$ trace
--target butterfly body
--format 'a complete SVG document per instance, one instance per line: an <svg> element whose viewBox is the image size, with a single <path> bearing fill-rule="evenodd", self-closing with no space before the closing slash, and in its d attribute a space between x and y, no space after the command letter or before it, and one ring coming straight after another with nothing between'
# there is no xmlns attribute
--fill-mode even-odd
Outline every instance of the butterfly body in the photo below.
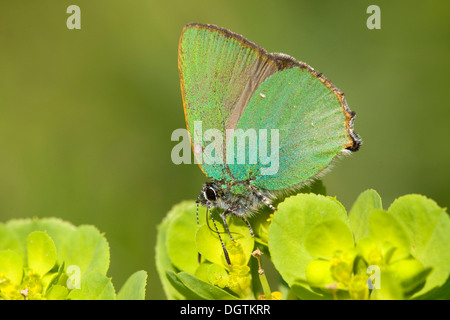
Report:
<svg viewBox="0 0 450 320"><path fill-rule="evenodd" d="M225 184L225 185L218 182L208 182L204 184L198 198L199 203L210 208L216 208L221 209L225 212L243 218L250 216L264 205L271 206L270 203L273 197L272 193L267 190L261 190L256 187L249 181L239 181L241 182L236 182L232 185Z"/></svg>

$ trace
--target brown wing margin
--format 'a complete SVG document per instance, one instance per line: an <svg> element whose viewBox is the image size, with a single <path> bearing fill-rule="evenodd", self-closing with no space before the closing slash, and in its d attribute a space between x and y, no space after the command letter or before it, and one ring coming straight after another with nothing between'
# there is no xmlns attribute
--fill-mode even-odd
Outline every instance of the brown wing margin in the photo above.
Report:
<svg viewBox="0 0 450 320"><path fill-rule="evenodd" d="M220 32L221 33L230 38L232 38L238 41L243 45L251 48L256 51L260 54L267 57L274 62L277 66L279 70L282 70L282 63L278 59L268 52L263 48L251 41L246 39L241 35L224 28L221 28L215 25L209 24L201 24L193 22L184 26L182 33L183 34L186 29L190 27L202 28ZM180 40L181 42L181 37Z"/></svg>

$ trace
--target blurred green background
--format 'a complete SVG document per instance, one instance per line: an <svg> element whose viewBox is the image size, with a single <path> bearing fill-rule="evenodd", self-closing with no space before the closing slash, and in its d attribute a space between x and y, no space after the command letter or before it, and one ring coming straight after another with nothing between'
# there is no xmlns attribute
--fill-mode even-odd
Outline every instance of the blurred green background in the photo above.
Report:
<svg viewBox="0 0 450 320"><path fill-rule="evenodd" d="M175 166L171 161L172 130L185 127L177 67L177 49L180 32L185 24L191 22L212 23L235 31L272 52L284 52L306 62L323 73L345 93L351 109L357 112L355 128L365 142L360 151L338 162L323 180L330 195L336 196L348 209L359 193L368 188L375 188L382 196L386 208L396 197L409 193L420 193L432 198L441 206L449 206L450 172L450 104L450 1L425 1L418 3L403 1L278 1L255 0L211 1L92 0L76 1L54 0L0 1L0 222L14 218L56 216L76 224L93 224L105 233L111 248L111 265L109 274L118 289L132 272L142 269L149 271L148 299L165 298L154 265L156 227L171 206L183 200L196 198L205 178L196 164ZM381 7L381 30L369 30L366 26L367 8L372 3ZM75 4L81 8L81 30L70 30L66 28L67 6Z"/></svg>

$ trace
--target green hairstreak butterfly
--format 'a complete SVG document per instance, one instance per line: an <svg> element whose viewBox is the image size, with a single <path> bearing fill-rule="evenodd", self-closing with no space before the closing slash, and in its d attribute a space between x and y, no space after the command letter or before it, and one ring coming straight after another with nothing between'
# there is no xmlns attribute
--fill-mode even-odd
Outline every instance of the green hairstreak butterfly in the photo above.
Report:
<svg viewBox="0 0 450 320"><path fill-rule="evenodd" d="M178 64L185 117L194 155L201 169L210 181L204 184L196 202L209 210L213 208L221 209L224 226L231 238L226 219L228 215L236 216L246 222L253 236L252 228L246 218L264 205L276 210L271 204L280 194L298 189L319 175L340 155L357 151L362 141L353 129L354 113L349 108L343 93L326 78L307 64L282 53L270 53L238 34L216 26L191 23L184 27L179 44ZM206 130L212 130L215 141L222 134L222 139L211 149L203 135ZM228 265L230 260L216 226ZM241 137L241 144L235 141ZM269 163L268 159L278 163Z"/></svg>

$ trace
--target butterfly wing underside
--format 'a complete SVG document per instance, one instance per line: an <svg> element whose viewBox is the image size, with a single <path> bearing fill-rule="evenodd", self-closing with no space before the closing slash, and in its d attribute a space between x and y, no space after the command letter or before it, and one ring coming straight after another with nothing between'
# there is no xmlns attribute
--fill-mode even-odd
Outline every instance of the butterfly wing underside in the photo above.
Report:
<svg viewBox="0 0 450 320"><path fill-rule="evenodd" d="M237 180L252 178L254 185L264 189L273 190L283 190L300 186L327 168L335 157L350 150L355 151L359 146L359 138L353 131L352 125L354 113L350 111L345 101L344 95L319 73L304 63L294 62L292 67L275 73L262 83L250 100L245 112L239 120L236 129L247 130L251 128L262 128L278 130L278 150L272 150L272 136L268 131L268 136L266 148L272 152L278 152L278 159L274 156L273 161L279 160L278 164L264 164L260 161L252 165L230 165L230 170ZM274 166L271 174L261 175L261 168L267 167ZM257 148L265 147L260 144Z"/></svg>
<svg viewBox="0 0 450 320"><path fill-rule="evenodd" d="M186 123L191 140L192 149L197 160L202 156L200 167L207 176L214 180L242 181L250 179L254 185L267 190L282 190L301 185L325 170L336 156L349 150L356 151L360 144L360 139L353 131L353 122L354 114L348 107L342 92L323 76L308 65L283 54L266 52L263 48L230 31L211 25L204 25L192 23L184 28L180 39L178 61L180 80ZM203 153L209 142L200 136L209 129L215 129L225 138L227 129L257 130L267 129L267 139L265 143L266 154L273 152L271 130L278 130L278 164L262 162L260 155L262 145L259 139L257 148L246 147L244 164L238 162L239 146L233 141L224 141L221 158L224 163L216 163L206 158L209 153ZM227 164L227 150L233 150L234 160ZM269 174L261 174L263 168L269 167L277 171ZM251 152L258 158L257 163L249 161ZM201 121L201 129L194 124Z"/></svg>
<svg viewBox="0 0 450 320"><path fill-rule="evenodd" d="M249 101L258 87L264 80L282 67L278 61L263 49L239 35L212 25L189 24L184 28L180 39L178 60L181 88L186 121L195 158L199 164L199 153L203 151L209 142L202 139L201 134L210 129L217 129L225 138L227 129L235 128ZM210 163L203 153L200 168L210 179L221 180L230 177L223 164L217 163ZM226 161L226 142L222 152L222 160ZM201 131L199 126L194 126L196 121L201 121ZM196 141L202 141L199 145L194 145Z"/></svg>

